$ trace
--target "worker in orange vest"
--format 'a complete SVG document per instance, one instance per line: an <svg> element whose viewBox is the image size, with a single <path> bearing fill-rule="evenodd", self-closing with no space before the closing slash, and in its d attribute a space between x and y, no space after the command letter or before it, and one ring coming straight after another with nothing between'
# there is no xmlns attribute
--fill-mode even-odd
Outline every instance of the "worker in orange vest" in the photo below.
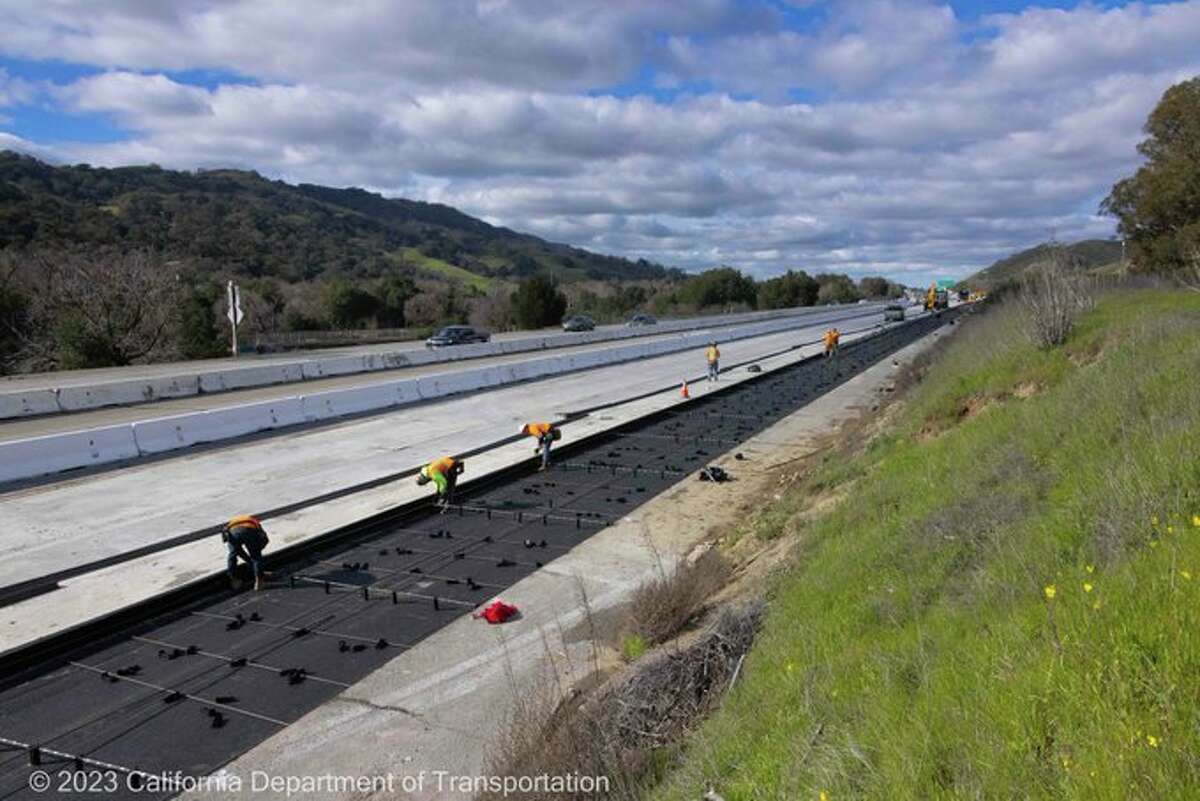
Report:
<svg viewBox="0 0 1200 801"><path fill-rule="evenodd" d="M551 444L561 438L561 431L554 424L543 422L525 423L520 429L520 433L536 438L538 445L534 451L541 454L541 465L539 469L544 471L549 468Z"/></svg>
<svg viewBox="0 0 1200 801"><path fill-rule="evenodd" d="M227 546L227 571L232 585L235 590L241 589L242 583L235 575L239 557L251 566L255 581L254 590L264 589L266 579L270 578L270 574L263 570L263 551L270 541L259 519L249 515L239 515L228 521L221 529L222 540Z"/></svg>
<svg viewBox="0 0 1200 801"><path fill-rule="evenodd" d="M453 492L456 486L457 478L465 469L465 463L450 456L445 456L433 461L420 470L416 483L421 487L431 481L435 483L437 490L438 502L444 512L453 500Z"/></svg>
<svg viewBox="0 0 1200 801"><path fill-rule="evenodd" d="M707 380L713 382L719 380L719 364L720 352L715 341L711 341L708 346L706 354L708 369Z"/></svg>
<svg viewBox="0 0 1200 801"><path fill-rule="evenodd" d="M825 347L825 358L832 358L838 351L840 336L840 332L836 327L830 329L824 334L823 339Z"/></svg>

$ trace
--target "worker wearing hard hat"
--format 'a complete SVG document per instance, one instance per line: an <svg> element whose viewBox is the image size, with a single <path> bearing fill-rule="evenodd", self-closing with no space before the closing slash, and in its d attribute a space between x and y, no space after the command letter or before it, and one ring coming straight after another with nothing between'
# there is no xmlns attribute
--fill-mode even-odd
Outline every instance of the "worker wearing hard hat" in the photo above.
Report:
<svg viewBox="0 0 1200 801"><path fill-rule="evenodd" d="M239 515L230 520L221 528L221 537L227 548L227 571L232 585L235 590L241 589L242 583L236 574L239 557L250 565L253 573L255 590L263 590L265 580L271 576L263 568L263 551L270 541L259 519L249 515Z"/></svg>
<svg viewBox="0 0 1200 801"><path fill-rule="evenodd" d="M541 454L541 463L540 470L548 469L550 462L550 454L552 443L561 438L561 430L551 423L541 422L523 424L520 430L521 434L533 437L537 440L537 447L534 451Z"/></svg>
<svg viewBox="0 0 1200 801"><path fill-rule="evenodd" d="M823 340L825 348L824 354L826 358L831 358L838 352L840 337L840 332L835 326L824 333Z"/></svg>
<svg viewBox="0 0 1200 801"><path fill-rule="evenodd" d="M421 469L417 478L417 485L422 486L432 481L436 484L438 502L443 511L452 503L454 491L458 476L464 471L465 463L450 456L445 456L433 461Z"/></svg>
<svg viewBox="0 0 1200 801"><path fill-rule="evenodd" d="M720 352L715 341L711 341L707 347L706 356L708 371L707 380L711 382L719 381L719 366Z"/></svg>

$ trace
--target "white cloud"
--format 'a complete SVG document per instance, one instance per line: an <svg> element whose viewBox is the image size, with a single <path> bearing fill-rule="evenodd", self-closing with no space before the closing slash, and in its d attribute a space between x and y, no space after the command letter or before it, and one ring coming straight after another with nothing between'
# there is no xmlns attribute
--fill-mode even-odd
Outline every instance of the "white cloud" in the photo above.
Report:
<svg viewBox="0 0 1200 801"><path fill-rule="evenodd" d="M504 225L598 249L692 267L729 262L763 274L794 266L922 276L935 271L958 274L1054 233L1063 238L1109 235L1112 228L1094 209L1114 180L1134 168L1141 123L1166 86L1200 71L1200 0L1105 10L1086 5L1066 12L1032 9L966 25L946 6L915 0L832 1L816 27L792 31L773 7L711 0L691 4L492 0L485 2L312 4L269 2L86 4L47 0L0 8L1 53L30 58L61 57L109 69L45 92L69 112L103 114L134 133L125 142L59 144L57 155L102 164L152 162L179 167L239 166L294 180L361 186L448 203ZM658 87L692 88L669 101L605 94L605 88L640 80L653 68ZM205 88L162 73L207 67L250 77ZM31 102L31 88L0 73L0 101Z"/></svg>

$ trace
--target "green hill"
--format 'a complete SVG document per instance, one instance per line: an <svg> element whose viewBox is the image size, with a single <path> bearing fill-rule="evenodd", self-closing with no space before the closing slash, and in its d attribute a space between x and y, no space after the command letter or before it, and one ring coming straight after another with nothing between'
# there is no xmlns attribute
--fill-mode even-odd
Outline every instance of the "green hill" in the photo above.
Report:
<svg viewBox="0 0 1200 801"><path fill-rule="evenodd" d="M976 290L990 291L1001 285L1017 279L1029 269L1047 260L1051 245L1042 244L1035 247L1016 253L1001 260L963 280L960 285ZM1073 258L1074 263L1082 269L1092 270L1120 263L1121 255L1121 242L1106 240L1084 240L1064 247Z"/></svg>
<svg viewBox="0 0 1200 801"><path fill-rule="evenodd" d="M1027 335L1021 308L1007 303L968 321L935 352L890 424L866 445L846 444L750 519L744 532L798 556L767 590L770 607L762 633L721 709L687 740L680 760L660 759L670 772L649 800L693 801L710 788L725 799L1185 799L1200 785L1200 698L1194 690L1200 655L1200 512L1195 477L1200 474L1200 399L1193 382L1200 355L1200 296L1183 291L1113 291L1101 297L1059 349L1038 348Z"/></svg>
<svg viewBox="0 0 1200 801"><path fill-rule="evenodd" d="M465 281L479 288L494 279L514 279L546 270L565 281L580 279L656 279L682 275L656 264L601 255L491 225L445 205L389 198L357 188L343 189L270 180L252 172L234 170L176 171L153 166L94 168L87 165L53 166L13 151L0 151L0 247L110 247L159 249L172 258L187 258L205 269L250 277L273 277L292 282L328 277L368 278L394 270L397 259L429 275L462 280L467 272L479 278Z"/></svg>

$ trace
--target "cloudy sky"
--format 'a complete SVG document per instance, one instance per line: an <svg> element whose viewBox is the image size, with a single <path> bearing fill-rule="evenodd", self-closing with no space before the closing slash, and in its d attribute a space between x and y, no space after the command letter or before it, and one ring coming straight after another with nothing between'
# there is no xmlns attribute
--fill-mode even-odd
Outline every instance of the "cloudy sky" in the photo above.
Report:
<svg viewBox="0 0 1200 801"><path fill-rule="evenodd" d="M726 262L763 277L790 267L886 274L909 283L964 274L1009 252L1044 240L1112 236L1113 223L1096 212L1113 181L1135 168L1141 123L1167 86L1200 73L1200 0L1161 3L877 0L391 0L103 0L0 0L0 143L52 160L109 165L152 163L181 168L237 166L292 181L362 186L393 195L445 202L490 221L589 248L695 269Z"/></svg>

